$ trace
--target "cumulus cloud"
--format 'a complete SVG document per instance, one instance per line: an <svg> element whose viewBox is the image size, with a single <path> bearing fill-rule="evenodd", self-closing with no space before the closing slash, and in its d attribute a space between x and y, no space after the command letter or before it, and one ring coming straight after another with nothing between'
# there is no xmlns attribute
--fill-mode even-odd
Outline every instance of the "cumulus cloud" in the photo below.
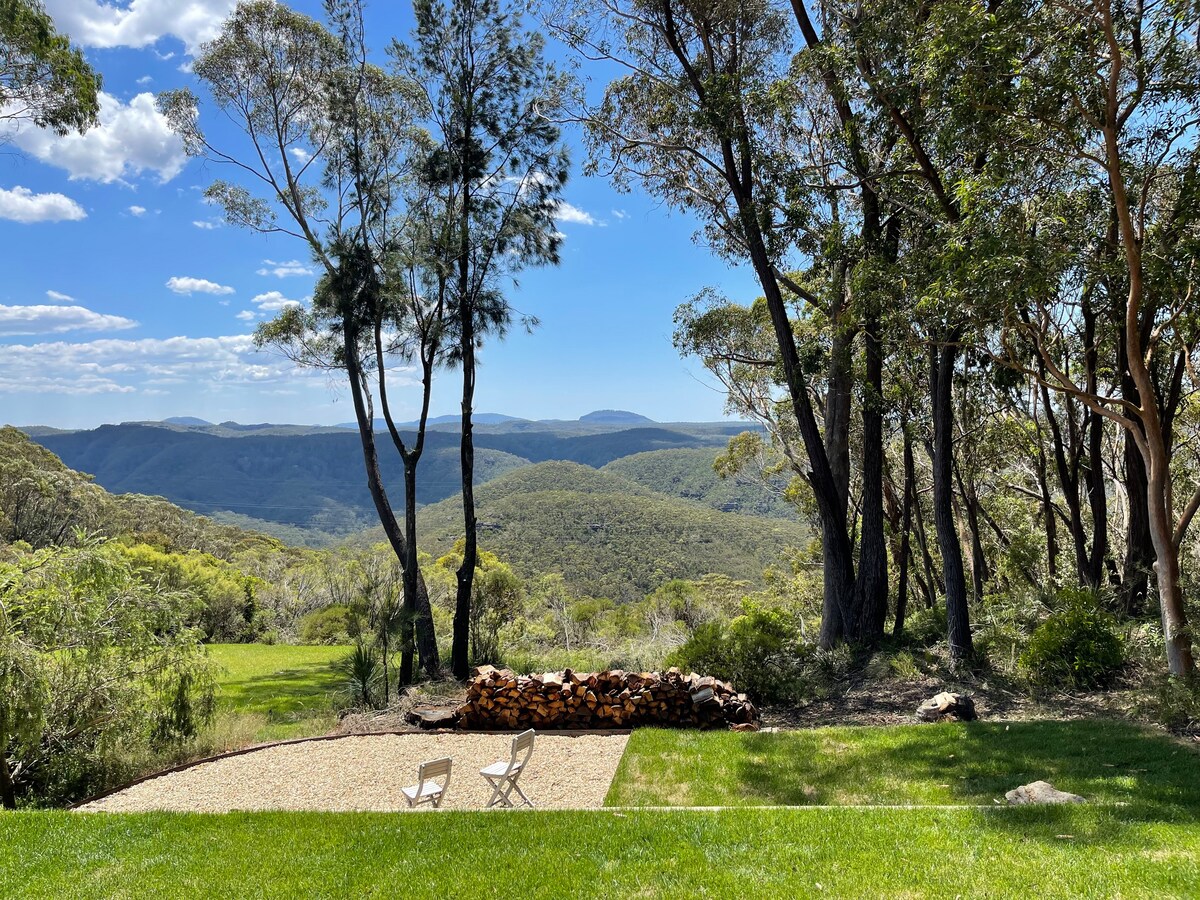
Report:
<svg viewBox="0 0 1200 900"><path fill-rule="evenodd" d="M217 220L193 220L193 226L202 230L212 230L220 227L221 223Z"/></svg>
<svg viewBox="0 0 1200 900"><path fill-rule="evenodd" d="M270 291L254 296L251 301L263 312L275 312L283 309L302 305L301 301L287 298L278 291Z"/></svg>
<svg viewBox="0 0 1200 900"><path fill-rule="evenodd" d="M52 341L39 343L6 345L0 357L0 393L36 393L81 394L124 393L180 385L219 388L241 385L255 386L256 393L263 386L307 375L314 386L324 384L324 380L274 354L256 351L251 334L200 338L182 337L137 340L105 338L87 342Z"/></svg>
<svg viewBox="0 0 1200 900"><path fill-rule="evenodd" d="M257 274L264 276L271 275L281 278L292 276L314 275L312 267L298 260L279 262L269 260L263 260L264 267L257 270Z"/></svg>
<svg viewBox="0 0 1200 900"><path fill-rule="evenodd" d="M20 124L15 120L0 120L0 140L6 140L43 162L66 170L71 180L87 179L106 183L118 182L145 172L155 172L161 182L168 182L182 170L187 160L180 138L171 131L165 118L157 111L154 94L148 92L138 94L125 104L111 94L100 92L99 124L83 134L73 133L61 138L49 130Z"/></svg>
<svg viewBox="0 0 1200 900"><path fill-rule="evenodd" d="M560 201L556 204L553 215L556 221L593 226L604 224L589 213L564 201Z"/></svg>
<svg viewBox="0 0 1200 900"><path fill-rule="evenodd" d="M57 302L74 302L75 298L67 294L53 290L46 290L46 296L50 299Z"/></svg>
<svg viewBox="0 0 1200 900"><path fill-rule="evenodd" d="M178 294L189 295L195 293L204 293L218 295L234 294L234 288L201 278L173 276L165 283L168 289Z"/></svg>
<svg viewBox="0 0 1200 900"><path fill-rule="evenodd" d="M624 220L628 218L629 214L624 210L612 209L611 213L616 219L620 220Z"/></svg>
<svg viewBox="0 0 1200 900"><path fill-rule="evenodd" d="M128 212L135 217L140 217L146 213L146 208L138 205L132 205L128 207Z"/></svg>
<svg viewBox="0 0 1200 900"><path fill-rule="evenodd" d="M312 157L308 151L299 147L290 147L287 152L290 155L301 164L308 162Z"/></svg>
<svg viewBox="0 0 1200 900"><path fill-rule="evenodd" d="M139 323L124 317L97 313L80 306L39 305L19 306L0 305L0 335L25 335L54 334L72 331L105 331L122 330L134 327Z"/></svg>
<svg viewBox="0 0 1200 900"><path fill-rule="evenodd" d="M210 40L218 34L221 24L235 6L236 0L134 0L123 7L95 0L46 0L46 6L58 27L84 46L106 48L127 46L137 48L149 46L166 36L176 37L185 44L188 53L194 54L202 42Z"/></svg>
<svg viewBox="0 0 1200 900"><path fill-rule="evenodd" d="M21 186L10 189L0 188L0 218L24 223L66 221L76 221L86 218L86 212L77 202L60 193L48 193L36 194L30 190Z"/></svg>
<svg viewBox="0 0 1200 900"><path fill-rule="evenodd" d="M256 312L249 310L238 311L235 318L241 321L251 321L257 318Z"/></svg>

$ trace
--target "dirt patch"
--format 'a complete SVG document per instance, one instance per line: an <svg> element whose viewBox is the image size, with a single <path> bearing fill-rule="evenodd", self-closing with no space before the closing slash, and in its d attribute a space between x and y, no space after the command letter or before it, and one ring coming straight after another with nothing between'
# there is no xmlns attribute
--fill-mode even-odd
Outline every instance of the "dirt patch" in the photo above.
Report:
<svg viewBox="0 0 1200 900"><path fill-rule="evenodd" d="M247 754L215 760L142 782L79 808L89 812L125 812L159 810L210 812L249 810L399 811L407 808L400 788L417 782L417 768L422 761L448 756L455 762L443 809L482 809L490 798L491 788L478 773L482 767L509 756L512 736L459 733L375 734L270 746ZM538 734L530 763L519 784L538 808L594 808L602 805L629 737L625 735L568 735Z"/></svg>
<svg viewBox="0 0 1200 900"><path fill-rule="evenodd" d="M985 721L1062 720L1089 718L1130 718L1137 703L1137 695L1118 692L1090 694L1059 693L1036 698L993 681L949 680L932 677L910 680L886 679L870 680L852 675L826 696L802 704L769 707L762 710L763 726L787 729L842 725L891 725L916 723L915 711L921 702L941 691L960 692L971 696L980 719Z"/></svg>

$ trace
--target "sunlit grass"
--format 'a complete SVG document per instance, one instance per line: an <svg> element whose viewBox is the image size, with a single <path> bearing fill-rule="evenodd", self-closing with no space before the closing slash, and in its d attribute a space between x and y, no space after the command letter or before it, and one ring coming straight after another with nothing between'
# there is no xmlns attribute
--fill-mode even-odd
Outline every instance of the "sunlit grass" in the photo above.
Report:
<svg viewBox="0 0 1200 900"><path fill-rule="evenodd" d="M220 687L217 720L214 724L212 738L226 735L227 739L216 741L226 749L251 743L327 733L336 722L337 696L346 679L335 670L335 664L348 653L348 648L339 646L309 646L242 644L209 644L210 655L220 668L218 679Z"/></svg>
<svg viewBox="0 0 1200 900"><path fill-rule="evenodd" d="M606 802L610 805L726 806L843 804L989 804L1002 799L1007 791L1029 781L1046 780L1061 788L1101 802L1137 802L1161 808L1200 810L1200 754L1164 735L1114 721L1069 721L919 725L882 728L828 728L768 734L655 730L639 730L631 738Z"/></svg>
<svg viewBox="0 0 1200 900"><path fill-rule="evenodd" d="M1194 897L1200 862L1200 828L1194 815L1159 821L1131 808L1088 806L983 810L741 809L717 812L669 811L354 813L255 813L222 815L17 813L0 815L0 896L95 898L130 897L493 897L498 898L681 897Z"/></svg>

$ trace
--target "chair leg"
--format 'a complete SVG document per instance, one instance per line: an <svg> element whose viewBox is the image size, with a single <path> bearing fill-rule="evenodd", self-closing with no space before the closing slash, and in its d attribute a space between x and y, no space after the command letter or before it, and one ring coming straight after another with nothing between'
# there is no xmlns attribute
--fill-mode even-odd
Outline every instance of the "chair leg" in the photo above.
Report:
<svg viewBox="0 0 1200 900"><path fill-rule="evenodd" d="M524 802L527 805L532 808L535 806L523 792L514 778L512 781L512 786Z"/></svg>
<svg viewBox="0 0 1200 900"><path fill-rule="evenodd" d="M484 776L494 790L491 797L485 808L491 808L498 803L502 803L509 805L506 800L501 791L501 781L488 776Z"/></svg>

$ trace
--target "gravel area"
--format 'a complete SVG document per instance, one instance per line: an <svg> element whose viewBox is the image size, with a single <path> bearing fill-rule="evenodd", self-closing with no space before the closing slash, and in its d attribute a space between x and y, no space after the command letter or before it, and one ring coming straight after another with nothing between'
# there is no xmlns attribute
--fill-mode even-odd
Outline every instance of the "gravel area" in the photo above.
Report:
<svg viewBox="0 0 1200 900"><path fill-rule="evenodd" d="M452 776L442 809L483 809L492 792L478 770L509 755L512 735L438 734L368 735L274 746L238 756L203 763L186 770L153 778L79 808L83 811L126 812L156 810L211 812L250 810L398 811L407 809L400 788L416 783L419 762L446 756L453 758ZM518 783L538 808L596 808L603 803L628 739L627 735L572 735L538 734L530 763Z"/></svg>

